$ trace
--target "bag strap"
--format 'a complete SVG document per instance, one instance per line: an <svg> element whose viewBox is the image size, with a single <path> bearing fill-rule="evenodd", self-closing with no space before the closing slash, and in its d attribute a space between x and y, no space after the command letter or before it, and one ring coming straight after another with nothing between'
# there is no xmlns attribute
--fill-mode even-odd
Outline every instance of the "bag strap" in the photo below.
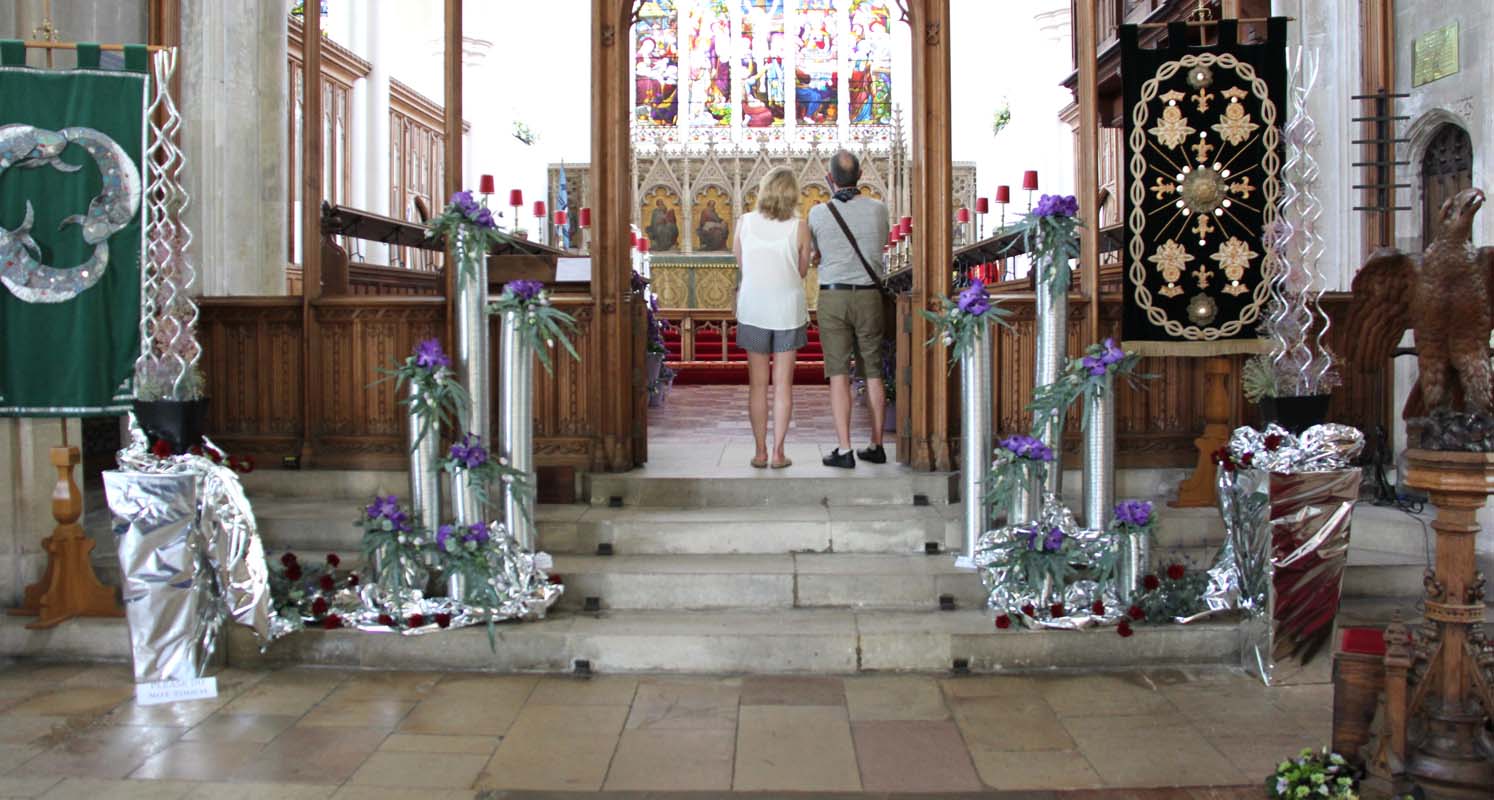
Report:
<svg viewBox="0 0 1494 800"><path fill-rule="evenodd" d="M829 212L838 224L851 246L859 261L879 292L886 295L888 291L880 278L861 251L855 238L846 221L834 205L835 201L831 200L825 204Z"/></svg>

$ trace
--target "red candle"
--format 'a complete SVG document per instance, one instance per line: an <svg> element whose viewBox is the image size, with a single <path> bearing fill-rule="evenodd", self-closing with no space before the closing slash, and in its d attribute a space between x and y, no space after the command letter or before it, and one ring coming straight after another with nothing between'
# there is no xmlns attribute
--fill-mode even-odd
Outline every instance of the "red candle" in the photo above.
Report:
<svg viewBox="0 0 1494 800"><path fill-rule="evenodd" d="M888 238L888 246L891 247L896 246L899 240L898 230L895 226L889 233Z"/></svg>
<svg viewBox="0 0 1494 800"><path fill-rule="evenodd" d="M1024 172L1023 179L1023 189L1029 191L1034 191L1039 188L1038 179L1038 172L1034 170L1029 170Z"/></svg>
<svg viewBox="0 0 1494 800"><path fill-rule="evenodd" d="M547 212L545 200L535 200L533 203L533 216L538 219L545 217Z"/></svg>
<svg viewBox="0 0 1494 800"><path fill-rule="evenodd" d="M989 199L985 197L980 197L976 199L975 213L982 215L989 213Z"/></svg>
<svg viewBox="0 0 1494 800"><path fill-rule="evenodd" d="M509 205L515 207L523 205L523 194L521 189L511 189L509 197Z"/></svg>
<svg viewBox="0 0 1494 800"><path fill-rule="evenodd" d="M649 240L645 237L639 237L637 241L637 249L640 254L645 254L649 252Z"/></svg>
<svg viewBox="0 0 1494 800"><path fill-rule="evenodd" d="M589 228L591 225L591 209L588 207L582 207L579 212L579 217L578 221L581 228Z"/></svg>
<svg viewBox="0 0 1494 800"><path fill-rule="evenodd" d="M905 216L901 218L899 225L900 236L906 238L911 235L913 220L911 216Z"/></svg>
<svg viewBox="0 0 1494 800"><path fill-rule="evenodd" d="M567 224L568 219L567 210L558 210L554 212L554 224L563 227Z"/></svg>
<svg viewBox="0 0 1494 800"><path fill-rule="evenodd" d="M630 229L630 247L635 248L637 247L639 239L638 235L636 231Z"/></svg>
<svg viewBox="0 0 1494 800"><path fill-rule="evenodd" d="M491 194L495 192L495 183L494 176L489 174L485 174L480 176L479 192L483 194Z"/></svg>
<svg viewBox="0 0 1494 800"><path fill-rule="evenodd" d="M1010 187L1005 185L997 186L995 197L995 202L999 204L1008 204L1010 201Z"/></svg>
<svg viewBox="0 0 1494 800"><path fill-rule="evenodd" d="M966 223L970 222L970 209L962 207L957 210L957 221L960 223Z"/></svg>

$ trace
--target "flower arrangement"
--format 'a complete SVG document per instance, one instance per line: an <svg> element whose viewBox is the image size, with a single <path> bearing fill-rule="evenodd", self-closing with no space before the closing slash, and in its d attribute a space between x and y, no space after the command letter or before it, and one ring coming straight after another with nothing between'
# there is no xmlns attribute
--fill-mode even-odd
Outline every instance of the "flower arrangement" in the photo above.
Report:
<svg viewBox="0 0 1494 800"><path fill-rule="evenodd" d="M471 279L477 276L479 266L485 264L486 255L492 244L508 240L506 235L499 231L493 213L487 208L486 200L478 201L470 191L462 190L452 194L446 206L440 214L430 220L430 228L426 234L428 238L440 238L450 245L456 246L463 255L457 265L464 277Z"/></svg>
<svg viewBox="0 0 1494 800"><path fill-rule="evenodd" d="M1267 797L1296 800L1302 798L1325 798L1329 800L1358 800L1357 784L1353 769L1342 755L1324 750L1316 752L1309 748L1302 750L1296 759L1283 760L1272 775L1266 781Z"/></svg>
<svg viewBox="0 0 1494 800"><path fill-rule="evenodd" d="M1036 437L1023 435L1014 435L1002 440L998 445L988 478L987 502L997 509L1006 509L1008 521L1012 518L1017 486L1022 484L1039 485L1045 478L1048 465L1056 459L1053 450Z"/></svg>
<svg viewBox="0 0 1494 800"><path fill-rule="evenodd" d="M671 324L659 314L659 307L657 295L649 298L646 313L647 334L646 353L663 355L668 353L664 336L671 328Z"/></svg>
<svg viewBox="0 0 1494 800"><path fill-rule="evenodd" d="M295 553L287 551L277 561L269 563L269 580L272 603L278 615L301 624L323 622L336 615L331 613L336 594L346 591L356 592L361 582L356 572L338 572L342 559L335 553L328 553L321 563L303 564Z"/></svg>
<svg viewBox="0 0 1494 800"><path fill-rule="evenodd" d="M501 296L489 306L489 313L516 313L520 322L521 333L530 349L534 351L547 372L554 372L548 350L558 341L574 360L580 357L567 335L576 329L575 318L551 305L548 292L539 281L517 280L507 283Z"/></svg>
<svg viewBox="0 0 1494 800"><path fill-rule="evenodd" d="M1072 404L1081 397L1090 396L1098 397L1114 376L1125 376L1135 386L1138 380L1151 377L1137 374L1135 370L1140 358L1137 354L1122 350L1111 337L1101 343L1090 346L1081 357L1070 360L1057 380L1050 384L1035 389L1032 402L1027 407L1034 415L1034 432L1041 431L1048 418L1055 417L1061 421ZM1086 404L1082 425L1088 428L1088 404Z"/></svg>
<svg viewBox="0 0 1494 800"><path fill-rule="evenodd" d="M939 341L952 348L952 354L956 362L964 353L978 332L991 321L1004 326L1011 327L1005 320L1010 313L992 301L983 282L975 278L955 299L939 297L940 308L936 313L923 308L920 313L935 326L935 334L926 344L931 345ZM955 365L951 362L950 370Z"/></svg>
<svg viewBox="0 0 1494 800"><path fill-rule="evenodd" d="M1203 597L1209 583L1209 574L1205 571L1191 569L1182 563L1176 562L1169 565L1159 574L1149 574L1143 577L1142 585L1143 593L1135 602L1129 614L1135 622L1162 623L1190 617L1204 610Z"/></svg>
<svg viewBox="0 0 1494 800"><path fill-rule="evenodd" d="M418 561L426 544L426 532L420 529L409 509L401 505L396 495L376 496L373 502L364 509L364 514L355 524L363 529L362 549L369 564L380 560L385 566L379 582L384 583L383 572L395 576L401 585L404 581L404 565L408 562Z"/></svg>
<svg viewBox="0 0 1494 800"><path fill-rule="evenodd" d="M1114 506L1110 530L1127 535L1140 535L1148 537L1152 536L1155 519L1153 512L1153 505L1150 501L1126 500L1118 503Z"/></svg>
<svg viewBox="0 0 1494 800"><path fill-rule="evenodd" d="M1003 98L999 106L994 113L993 117L992 132L993 136L999 136L1002 132L1009 124L1011 120L1011 113L1009 100Z"/></svg>
<svg viewBox="0 0 1494 800"><path fill-rule="evenodd" d="M419 342L410 356L392 370L381 370L385 375L394 379L398 389L410 385L419 387L420 391L414 394L406 393L399 403L410 407L415 416L423 421L412 445L417 447L428 432L443 424L449 425L460 418L470 404L467 393L456 379L449 356L445 354L439 340L433 338Z"/></svg>
<svg viewBox="0 0 1494 800"><path fill-rule="evenodd" d="M1106 548L1106 552L1099 553L1087 552L1076 537L1071 535L1060 526L1036 522L1014 527L1003 560L1005 566L1015 568L1015 574L1021 575L1027 587L1041 596L1047 594L1038 590L1044 586L1050 587L1054 596L1061 596L1063 588L1079 575L1079 568L1084 567L1086 579L1101 583L1112 579L1118 557L1113 548ZM1057 608L1051 607L1047 609L1053 617L1061 617L1065 615L1060 603ZM1023 613L1030 617L1036 616L1024 609Z"/></svg>
<svg viewBox="0 0 1494 800"><path fill-rule="evenodd" d="M1055 298L1066 296L1071 283L1071 270L1070 261L1079 257L1079 244L1075 230L1083 224L1077 216L1078 202L1074 196L1042 195L1036 207L1011 228L1021 234L1024 251L1037 261L1046 263L1051 267L1044 273L1044 281Z"/></svg>
<svg viewBox="0 0 1494 800"><path fill-rule="evenodd" d="M488 485L498 482L514 485L521 500L519 506L526 517L530 514L525 500L532 491L523 472L513 468L504 457L494 458L478 435L467 433L458 441L451 444L447 457L440 462L440 466L452 476L453 484L463 475L482 506L494 507L498 504L489 496Z"/></svg>

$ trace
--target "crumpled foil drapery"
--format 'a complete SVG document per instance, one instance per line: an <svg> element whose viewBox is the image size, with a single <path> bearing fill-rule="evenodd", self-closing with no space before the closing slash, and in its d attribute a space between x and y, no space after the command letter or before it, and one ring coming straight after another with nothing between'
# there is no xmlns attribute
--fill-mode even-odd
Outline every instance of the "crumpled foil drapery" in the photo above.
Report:
<svg viewBox="0 0 1494 800"><path fill-rule="evenodd" d="M1342 424L1311 427L1299 438L1273 425L1263 432L1248 428L1236 429L1227 448L1237 464L1249 454L1250 468L1219 469L1217 479L1219 508L1226 527L1226 541L1209 572L1210 580L1204 599L1209 610L1197 617L1238 609L1262 623L1250 636L1246 655L1266 684L1288 682L1310 663L1330 640L1347 562L1351 518L1361 481L1360 470L1347 466L1363 447L1362 433ZM1267 449L1268 437L1276 447Z"/></svg>
<svg viewBox="0 0 1494 800"><path fill-rule="evenodd" d="M1018 554L1028 546L1024 531L1034 526L1043 531L1056 527L1077 545L1072 564L1092 566L1113 558L1120 546L1115 535L1107 531L1081 529L1076 522L1072 511L1057 501L1052 494L1044 494L1042 511L1034 522L987 531L976 544L975 563L989 592L987 603L989 608L1012 616L1029 628L1076 630L1117 623L1126 615L1113 579L1096 581L1082 575L1062 586L1055 586L1048 579L1034 587L1018 562ZM1062 603L1065 613L1057 617L1049 616L1049 609L1053 603ZM1105 604L1106 613L1094 614L1091 607L1097 599ZM1037 612L1035 616L1019 612L1024 605L1032 605Z"/></svg>
<svg viewBox="0 0 1494 800"><path fill-rule="evenodd" d="M117 454L118 470L104 472L106 492L115 523L137 682L173 680L200 676L215 645L224 619L251 627L262 646L293 629L293 623L274 613L270 598L269 575L253 512L234 471L207 457L187 454L160 459L150 453L146 436L131 419L131 443ZM204 447L218 450L205 440Z"/></svg>

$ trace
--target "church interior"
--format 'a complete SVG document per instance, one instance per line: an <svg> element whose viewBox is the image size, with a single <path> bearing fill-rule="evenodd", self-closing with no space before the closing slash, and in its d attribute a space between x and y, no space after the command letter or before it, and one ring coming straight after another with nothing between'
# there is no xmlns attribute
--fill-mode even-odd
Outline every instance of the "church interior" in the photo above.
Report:
<svg viewBox="0 0 1494 800"><path fill-rule="evenodd" d="M1494 646L1486 632L1494 542L1494 215L1482 214L1494 110L1486 105L1494 8L1478 0L555 0L545 3L456 0L12 0L0 21L0 797L321 798L985 797L1003 799L1479 798L1494 788Z"/></svg>

